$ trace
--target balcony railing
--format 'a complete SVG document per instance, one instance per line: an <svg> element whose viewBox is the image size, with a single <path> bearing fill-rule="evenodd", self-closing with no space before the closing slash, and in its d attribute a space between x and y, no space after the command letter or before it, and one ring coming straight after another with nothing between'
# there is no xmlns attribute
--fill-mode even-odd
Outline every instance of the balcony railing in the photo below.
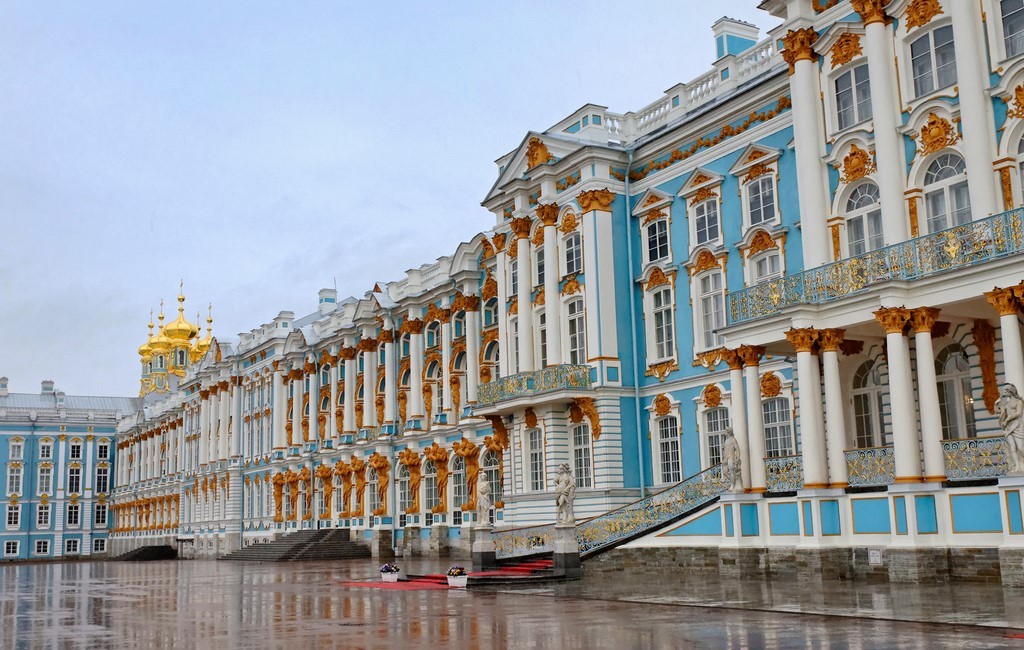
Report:
<svg viewBox="0 0 1024 650"><path fill-rule="evenodd" d="M567 389L587 389L591 388L590 365L565 365L546 367L541 370L516 374L483 384L479 387L477 400L479 405L489 405L521 397L538 395L543 393Z"/></svg>
<svg viewBox="0 0 1024 650"><path fill-rule="evenodd" d="M1005 455L1005 444L1003 436L943 440L942 445L945 458L946 476L948 481L957 481L1003 477L1007 471L1007 463Z"/></svg>
<svg viewBox="0 0 1024 650"><path fill-rule="evenodd" d="M892 484L895 480L895 471L893 447L882 447L854 449L845 451L848 475L848 485L852 487L881 486Z"/></svg>
<svg viewBox="0 0 1024 650"><path fill-rule="evenodd" d="M804 485L801 454L791 456L771 457L764 460L766 475L766 485L767 491L772 493L781 492L789 492L802 489Z"/></svg>
<svg viewBox="0 0 1024 650"><path fill-rule="evenodd" d="M859 293L874 284L892 280L913 280L1006 257L1024 251L1024 209L1016 209L886 247L730 293L728 297L730 324L738 324L772 315L787 307L800 304L821 304Z"/></svg>

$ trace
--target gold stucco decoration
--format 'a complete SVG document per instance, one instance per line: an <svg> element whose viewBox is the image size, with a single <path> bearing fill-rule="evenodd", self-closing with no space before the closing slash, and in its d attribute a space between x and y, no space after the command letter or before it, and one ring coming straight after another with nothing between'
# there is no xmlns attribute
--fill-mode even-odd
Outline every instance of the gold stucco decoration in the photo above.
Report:
<svg viewBox="0 0 1024 650"><path fill-rule="evenodd" d="M913 0L906 10L906 27L908 32L912 29L926 25L936 16L945 13L937 0Z"/></svg>
<svg viewBox="0 0 1024 650"><path fill-rule="evenodd" d="M528 141L526 153L527 167L530 169L554 160L554 158L549 152L544 142L539 137L533 137Z"/></svg>
<svg viewBox="0 0 1024 650"><path fill-rule="evenodd" d="M709 384L704 389L702 394L704 406L708 408L713 408L721 405L722 395L721 389L716 384Z"/></svg>
<svg viewBox="0 0 1024 650"><path fill-rule="evenodd" d="M847 33L840 36L833 45L830 51L831 66L833 69L839 66L844 65L863 53L859 34Z"/></svg>
<svg viewBox="0 0 1024 650"><path fill-rule="evenodd" d="M929 155L947 147L954 145L960 137L955 128L949 121L937 115L933 112L929 116L919 135L919 145L922 154Z"/></svg>
<svg viewBox="0 0 1024 650"><path fill-rule="evenodd" d="M847 154L843 159L842 168L841 182L846 183L850 183L863 178L877 170L876 166L869 152L853 144Z"/></svg>
<svg viewBox="0 0 1024 650"><path fill-rule="evenodd" d="M769 398L778 396L781 391L781 381L777 375L773 373L763 374L760 381L761 393L763 397Z"/></svg>
<svg viewBox="0 0 1024 650"><path fill-rule="evenodd" d="M660 417L663 417L669 414L671 409L671 400L664 394L660 394L654 398L653 403L656 415Z"/></svg>

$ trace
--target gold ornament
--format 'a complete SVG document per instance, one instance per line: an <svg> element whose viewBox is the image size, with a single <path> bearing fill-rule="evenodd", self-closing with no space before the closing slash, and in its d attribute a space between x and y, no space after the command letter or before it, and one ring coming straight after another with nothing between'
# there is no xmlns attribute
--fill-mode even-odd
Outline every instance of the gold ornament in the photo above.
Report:
<svg viewBox="0 0 1024 650"><path fill-rule="evenodd" d="M831 55L831 66L833 69L839 66L844 65L863 53L859 34L847 33L840 36L833 45L830 51Z"/></svg>

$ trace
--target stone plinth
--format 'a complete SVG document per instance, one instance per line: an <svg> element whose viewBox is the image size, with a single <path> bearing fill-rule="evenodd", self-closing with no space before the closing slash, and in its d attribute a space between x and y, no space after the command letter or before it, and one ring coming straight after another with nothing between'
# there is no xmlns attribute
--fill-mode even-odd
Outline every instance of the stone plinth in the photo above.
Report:
<svg viewBox="0 0 1024 650"><path fill-rule="evenodd" d="M473 571L481 571L497 567L494 543L492 537L492 527L488 525L479 525L472 528L472 547L471 554Z"/></svg>
<svg viewBox="0 0 1024 650"><path fill-rule="evenodd" d="M581 577L582 571L579 548L575 536L575 526L565 526L557 525L554 530L554 541L553 568L556 574L562 574L571 579L577 579Z"/></svg>

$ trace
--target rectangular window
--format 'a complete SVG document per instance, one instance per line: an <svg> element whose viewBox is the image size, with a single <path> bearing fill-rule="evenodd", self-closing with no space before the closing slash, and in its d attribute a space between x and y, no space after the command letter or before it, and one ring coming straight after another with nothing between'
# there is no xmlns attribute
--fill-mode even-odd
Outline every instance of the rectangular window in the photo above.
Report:
<svg viewBox="0 0 1024 650"><path fill-rule="evenodd" d="M790 456L794 454L790 412L788 399L782 398L773 398L764 402L762 406L765 436L765 443L766 457L775 457Z"/></svg>
<svg viewBox="0 0 1024 650"><path fill-rule="evenodd" d="M93 553L106 553L106 539L104 538L93 539Z"/></svg>
<svg viewBox="0 0 1024 650"><path fill-rule="evenodd" d="M37 527L49 527L50 523L51 506L48 504L41 504L37 506Z"/></svg>
<svg viewBox="0 0 1024 650"><path fill-rule="evenodd" d="M47 466L45 467L40 467L38 481L38 494L50 494L52 491L52 467Z"/></svg>
<svg viewBox="0 0 1024 650"><path fill-rule="evenodd" d="M536 252L536 280L535 284L538 285L543 286L545 279L545 266L543 250L542 248L538 248Z"/></svg>
<svg viewBox="0 0 1024 650"><path fill-rule="evenodd" d="M569 360L570 364L575 364L577 365L585 363L585 328L583 308L583 301L579 298L569 303L568 308Z"/></svg>
<svg viewBox="0 0 1024 650"><path fill-rule="evenodd" d="M675 354L673 305L671 291L668 287L655 292L653 296L653 308L655 339L655 353L658 360L673 358Z"/></svg>
<svg viewBox="0 0 1024 650"><path fill-rule="evenodd" d="M721 451L721 446L725 431L729 426L729 417L727 408L714 408L709 410L705 414L706 428L708 440L708 467L712 467L722 462Z"/></svg>
<svg viewBox="0 0 1024 650"><path fill-rule="evenodd" d="M1012 57L1024 52L1024 0L1001 0L1001 9L1004 41L1007 57Z"/></svg>
<svg viewBox="0 0 1024 650"><path fill-rule="evenodd" d="M661 479L661 483L677 483L681 481L681 469L680 440L676 417L664 417L658 421L658 431Z"/></svg>
<svg viewBox="0 0 1024 650"><path fill-rule="evenodd" d="M104 493L108 491L109 485L109 469L105 467L100 467L96 469L95 492L98 493Z"/></svg>
<svg viewBox="0 0 1024 650"><path fill-rule="evenodd" d="M565 244L566 258L566 274L577 274L583 272L582 263L582 245L580 233L572 233L566 240Z"/></svg>
<svg viewBox="0 0 1024 650"><path fill-rule="evenodd" d="M715 242L719 239L720 233L720 226L718 204L718 200L714 198L698 204L694 209L696 219L695 223L696 229L696 244L699 245Z"/></svg>
<svg viewBox="0 0 1024 650"><path fill-rule="evenodd" d="M49 443L44 443L40 445L40 460L48 460L52 459L52 445Z"/></svg>
<svg viewBox="0 0 1024 650"><path fill-rule="evenodd" d="M22 467L19 465L13 465L8 467L7 486L7 493L16 495L21 494L23 481Z"/></svg>
<svg viewBox="0 0 1024 650"><path fill-rule="evenodd" d="M722 345L722 337L715 331L725 326L724 301L724 294L721 272L716 271L703 275L698 282L698 287L700 314L700 331L702 335L700 343L703 349L711 349Z"/></svg>
<svg viewBox="0 0 1024 650"><path fill-rule="evenodd" d="M78 554L80 550L80 540L76 539L66 539L65 542L65 554L69 555Z"/></svg>
<svg viewBox="0 0 1024 650"><path fill-rule="evenodd" d="M68 504L66 522L68 526L80 526L80 517L81 509L80 504Z"/></svg>
<svg viewBox="0 0 1024 650"><path fill-rule="evenodd" d="M16 528L20 527L21 504L16 505L8 504L6 508L6 526L9 528Z"/></svg>
<svg viewBox="0 0 1024 650"><path fill-rule="evenodd" d="M547 350L547 339L546 316L546 312L541 312L538 318L540 357L540 368L547 367L548 363Z"/></svg>
<svg viewBox="0 0 1024 650"><path fill-rule="evenodd" d="M751 226L774 221L775 215L774 181L770 174L765 174L747 184L749 220Z"/></svg>
<svg viewBox="0 0 1024 650"><path fill-rule="evenodd" d="M81 468L73 467L69 469L67 490L68 494L75 494L81 492Z"/></svg>
<svg viewBox="0 0 1024 650"><path fill-rule="evenodd" d="M100 443L97 447L97 458L100 460L109 460L109 444L105 443Z"/></svg>
<svg viewBox="0 0 1024 650"><path fill-rule="evenodd" d="M574 477L575 476L576 488L592 488L591 446L589 425L585 424L579 424L572 427Z"/></svg>
<svg viewBox="0 0 1024 650"><path fill-rule="evenodd" d="M510 327L513 343L513 353L510 365L513 373L519 373L520 353L520 347L518 321L517 319L510 322ZM438 403L443 403L439 398Z"/></svg>
<svg viewBox="0 0 1024 650"><path fill-rule="evenodd" d="M14 461L18 461L23 460L24 456L24 447L23 443L17 442L12 442L10 445L10 460Z"/></svg>
<svg viewBox="0 0 1024 650"><path fill-rule="evenodd" d="M863 64L839 76L835 81L836 101L838 121L839 130L845 129L870 119L872 115L871 108L868 66Z"/></svg>
<svg viewBox="0 0 1024 650"><path fill-rule="evenodd" d="M80 460L82 457L82 445L79 443L74 443L70 445L70 452L69 456L70 460Z"/></svg>
<svg viewBox="0 0 1024 650"><path fill-rule="evenodd" d="M861 255L869 251L877 250L884 245L881 216L881 210L875 210L864 215L853 217L848 221L847 231L849 243L849 252L851 256Z"/></svg>
<svg viewBox="0 0 1024 650"><path fill-rule="evenodd" d="M543 437L540 429L530 429L528 433L528 446L530 489L533 491L544 491L544 460Z"/></svg>
<svg viewBox="0 0 1024 650"><path fill-rule="evenodd" d="M4 544L4 556L17 556L19 553L19 541L6 541Z"/></svg>
<svg viewBox="0 0 1024 650"><path fill-rule="evenodd" d="M781 268L780 255L777 253L768 253L762 255L754 260L753 266L754 270L754 283L759 284L773 280L781 276Z"/></svg>
<svg viewBox="0 0 1024 650"><path fill-rule="evenodd" d="M914 41L911 45L911 63L915 96L920 97L941 88L951 86L957 82L957 75L955 65L955 52L952 27L947 25L924 35Z"/></svg>
<svg viewBox="0 0 1024 650"><path fill-rule="evenodd" d="M49 555L49 540L37 540L35 543L35 555Z"/></svg>
<svg viewBox="0 0 1024 650"><path fill-rule="evenodd" d="M94 526L107 526L107 516L108 510L106 504L96 504L94 514Z"/></svg>
<svg viewBox="0 0 1024 650"><path fill-rule="evenodd" d="M518 293L518 260L514 258L510 261L509 268L509 274L510 298Z"/></svg>
<svg viewBox="0 0 1024 650"><path fill-rule="evenodd" d="M659 219L647 226L648 262L654 262L668 258L669 254L669 244L667 220L663 219Z"/></svg>

